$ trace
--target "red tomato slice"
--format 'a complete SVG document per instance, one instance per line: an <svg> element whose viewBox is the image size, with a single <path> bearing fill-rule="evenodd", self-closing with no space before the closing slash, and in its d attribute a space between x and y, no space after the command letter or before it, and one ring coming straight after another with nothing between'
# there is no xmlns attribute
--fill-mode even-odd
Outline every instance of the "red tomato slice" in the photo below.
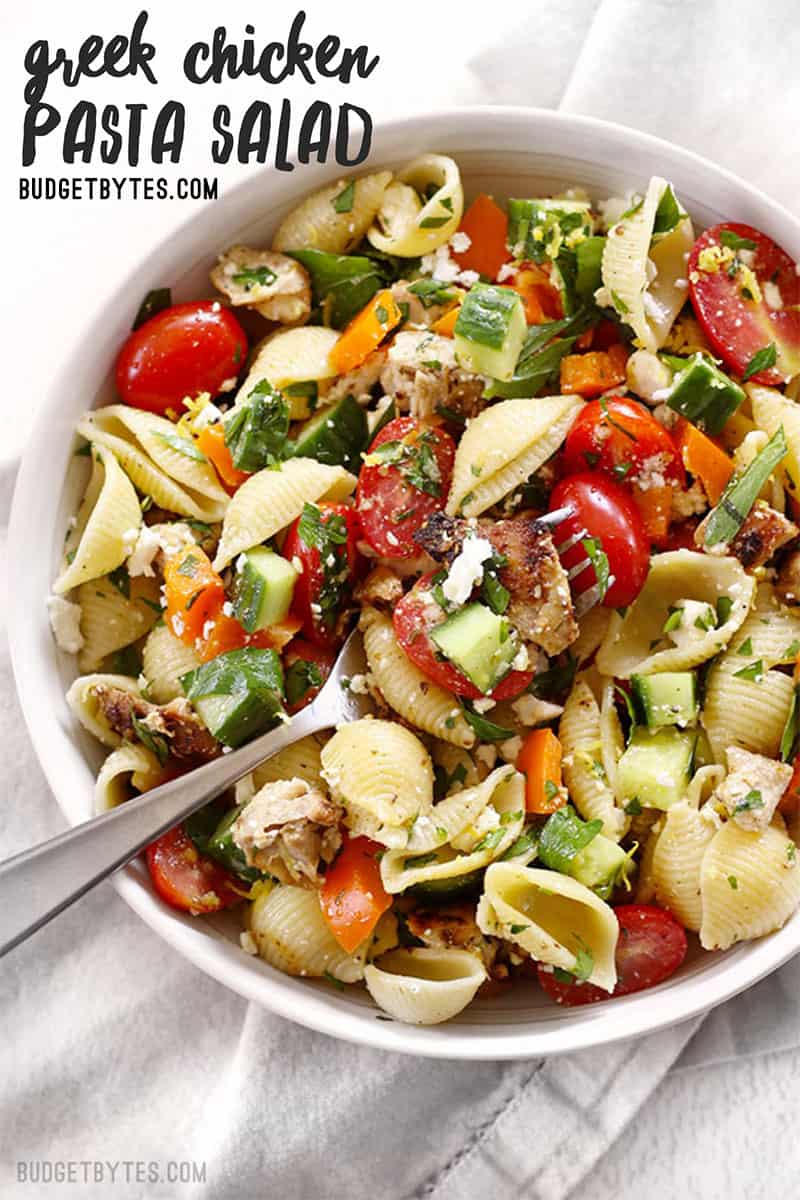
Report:
<svg viewBox="0 0 800 1200"><path fill-rule="evenodd" d="M335 659L335 653L296 637L287 647L284 654L284 671L287 699L287 711L292 714L309 704L318 694L331 672ZM303 670L304 665L314 667L321 678L321 682L317 684L309 682L307 670Z"/></svg>
<svg viewBox="0 0 800 1200"><path fill-rule="evenodd" d="M411 661L433 681L454 694L469 699L478 699L483 695L455 666L444 658L429 636L429 631L446 619L446 614L430 594L433 579L436 573L432 572L420 578L411 590L399 602L394 610L393 623L397 640ZM530 671L511 671L490 694L495 701L518 697L528 686L535 674Z"/></svg>
<svg viewBox="0 0 800 1200"><path fill-rule="evenodd" d="M206 392L215 397L228 381L235 381L244 363L248 347L246 335L235 316L216 302L207 301L174 305L158 313L129 335L121 350L116 363L116 387L123 401L132 406L165 415L170 408L179 416L183 413L182 400Z"/></svg>
<svg viewBox="0 0 800 1200"><path fill-rule="evenodd" d="M406 416L391 421L380 431L369 448L369 455L392 442L404 460L394 465L390 461L362 466L360 473L357 492L357 505L364 537L371 547L384 557L409 558L420 553L413 536L434 512L443 508L449 491L455 454L455 442L444 429L423 424L415 418ZM413 478L425 479L428 490L423 490L409 481Z"/></svg>
<svg viewBox="0 0 800 1200"><path fill-rule="evenodd" d="M685 471L679 454L670 435L655 419L646 407L637 401L621 397L611 397L591 401L583 406L567 436L562 460L565 475L584 472L588 469L603 472L628 485L643 481L651 485L655 473L662 475L667 483L681 486L685 481Z"/></svg>
<svg viewBox="0 0 800 1200"><path fill-rule="evenodd" d="M391 905L391 898L383 887L377 854L383 851L383 847L366 837L351 837L347 836L339 854L327 872L320 893L320 901L324 918L335 938L347 953L353 953L373 931L380 917Z"/></svg>
<svg viewBox="0 0 800 1200"><path fill-rule="evenodd" d="M600 543L600 547L607 557L610 572L615 577L602 602L609 607L620 607L630 604L642 589L648 573L650 553L648 537L637 507L629 492L606 475L586 471L561 480L552 491L549 505L554 510L566 505L573 509L574 515L565 519L557 528L555 539L557 544L583 530ZM587 555L584 547L579 541L561 556L563 564L568 570ZM594 568L588 568L573 580L574 594L587 590L596 583Z"/></svg>
<svg viewBox="0 0 800 1200"><path fill-rule="evenodd" d="M797 265L783 249L759 230L741 223L726 222L705 231L695 242L688 264L690 296L697 317L715 353L737 374L742 375L756 353L774 343L777 351L777 364L752 376L756 383L768 385L780 384L800 371L800 278ZM747 273L735 264L743 249L746 257L753 254L752 269L762 294L759 300L746 299L742 289L747 287ZM707 250L737 257L728 262L722 261L716 271L703 270L701 256ZM725 246L721 236L727 232L728 240L743 239L751 245L737 250L734 246ZM781 304L777 309L770 306L770 298Z"/></svg>
<svg viewBox="0 0 800 1200"><path fill-rule="evenodd" d="M149 845L145 850L147 864L154 887L161 899L173 907L196 915L218 911L238 903L243 898L234 889L234 879L223 867L200 854L185 831L183 825L178 825Z"/></svg>
<svg viewBox="0 0 800 1200"><path fill-rule="evenodd" d="M339 618L349 597L352 581L360 569L361 557L357 549L359 530L358 514L354 508L345 505L321 502L315 506L321 511L321 524L326 525L334 518L341 518L347 539L341 544L332 544L323 563L319 547L305 544L300 532L302 517L297 519L290 528L283 546L283 556L289 560L298 559L303 569L295 584L292 611L301 620L304 636L319 646L332 646L340 639ZM333 555L335 562L327 561Z"/></svg>
<svg viewBox="0 0 800 1200"><path fill-rule="evenodd" d="M643 905L623 905L615 909L620 931L616 953L617 983L613 992L609 993L591 984L579 982L562 982L543 964L539 964L537 971L539 982L545 992L560 1005L573 1006L601 1001L647 989L663 982L683 963L688 943L684 929L670 913L655 906Z"/></svg>

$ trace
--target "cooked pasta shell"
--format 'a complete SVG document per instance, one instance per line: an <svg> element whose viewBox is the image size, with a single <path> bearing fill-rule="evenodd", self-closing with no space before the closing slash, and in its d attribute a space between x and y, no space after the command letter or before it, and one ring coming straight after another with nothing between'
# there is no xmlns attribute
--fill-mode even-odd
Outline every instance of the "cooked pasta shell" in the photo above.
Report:
<svg viewBox="0 0 800 1200"><path fill-rule="evenodd" d="M600 715L601 755L604 771L610 787L616 798L620 798L617 779L619 761L625 750L625 738L616 708L615 694L616 690L614 680L608 679L603 681L601 694Z"/></svg>
<svg viewBox="0 0 800 1200"><path fill-rule="evenodd" d="M520 866L510 863L493 863L486 871L484 891L477 909L477 922L484 935L504 938L519 946L537 961L574 972L586 977L588 981L611 993L616 983L615 953L618 935L618 924L613 909L577 880L554 871Z"/></svg>
<svg viewBox="0 0 800 1200"><path fill-rule="evenodd" d="M273 249L281 252L303 249L316 249L337 254L347 253L361 242L379 209L384 193L392 178L391 171L381 171L355 179L352 206L348 212L337 212L333 204L346 186L346 181L340 180L321 189L303 201L284 218L273 239Z"/></svg>
<svg viewBox="0 0 800 1200"><path fill-rule="evenodd" d="M381 858L381 875L384 887L389 894L396 894L418 884L457 879L481 870L510 850L522 832L525 816L524 777L512 768L505 767L495 770L482 784L445 799L413 823L409 840L426 850L390 849Z"/></svg>
<svg viewBox="0 0 800 1200"><path fill-rule="evenodd" d="M458 166L451 157L429 153L418 157L398 172L396 181L387 188L375 220L367 235L372 245L382 252L407 257L414 257L430 253L446 243L457 230L463 213L463 190ZM422 203L421 196L429 197Z"/></svg>
<svg viewBox="0 0 800 1200"><path fill-rule="evenodd" d="M475 735L464 716L462 708L452 694L433 682L414 665L399 645L395 636L392 621L373 608L367 608L362 611L360 622L368 664L376 685L390 707L412 725L442 740L464 747L474 745Z"/></svg>
<svg viewBox="0 0 800 1200"><path fill-rule="evenodd" d="M430 756L421 741L403 726L386 720L364 718L340 727L323 749L321 755L322 773L336 799L346 808L346 822L361 831L360 821L364 819L374 827L373 837L387 845L406 845L408 826L419 814L430 811L433 797L433 772Z"/></svg>
<svg viewBox="0 0 800 1200"><path fill-rule="evenodd" d="M579 636L570 647L570 652L579 666L592 657L604 639L612 616L612 610L604 606L596 605L579 621Z"/></svg>
<svg viewBox="0 0 800 1200"><path fill-rule="evenodd" d="M431 755L435 766L441 768L447 775L450 781L446 795L461 790L465 787L471 787L480 782L480 776L476 765L469 753L464 749L443 741L436 741L431 748Z"/></svg>
<svg viewBox="0 0 800 1200"><path fill-rule="evenodd" d="M299 328L282 330L263 341L237 394L236 405L243 403L258 384L266 379L277 390L302 382L321 382L332 378L337 374L330 363L330 353L340 336L336 331L323 326L304 326ZM308 397L290 395L286 397L289 404L291 420L300 420L310 416L312 411Z"/></svg>
<svg viewBox="0 0 800 1200"><path fill-rule="evenodd" d="M229 498L208 461L199 458L190 437L179 433L172 421L119 403L85 414L77 425L78 433L94 444L111 450L131 480L143 494L151 496L157 506L201 521L214 522L222 520Z"/></svg>
<svg viewBox="0 0 800 1200"><path fill-rule="evenodd" d="M118 650L130 645L148 632L160 617L159 586L154 578L136 577L129 579L129 593L127 597L107 576L81 585L75 596L82 612L80 624L84 645L78 656L78 667L83 672L96 671L104 658Z"/></svg>
<svg viewBox="0 0 800 1200"><path fill-rule="evenodd" d="M653 863L657 846L662 823L659 817L647 835L639 859L634 898L635 904L651 904L655 902L656 893L653 869Z"/></svg>
<svg viewBox="0 0 800 1200"><path fill-rule="evenodd" d="M251 906L248 918L249 927L261 958L275 968L291 976L320 977L328 975L344 983L355 983L363 977L366 946L362 946L353 955L344 951L332 934L323 916L318 891L289 885L279 885L271 888L263 887Z"/></svg>
<svg viewBox="0 0 800 1200"><path fill-rule="evenodd" d="M715 835L703 859L701 876L702 922L700 929L700 943L707 950L724 950L738 941L759 937L781 928L800 903L800 871L794 842L787 836L782 820L778 819L761 833L745 830L735 821L727 821Z"/></svg>
<svg viewBox="0 0 800 1200"><path fill-rule="evenodd" d="M632 328L641 347L653 352L663 345L676 318L685 301L688 289L685 255L692 247L694 236L690 218L684 214L673 231L651 246L658 205L669 184L658 176L650 181L643 203L612 227L607 238L602 261L603 287L621 318ZM656 272L651 282L649 276L654 267Z"/></svg>
<svg viewBox="0 0 800 1200"><path fill-rule="evenodd" d="M111 674L91 674L77 677L66 693L67 704L82 726L103 744L112 747L118 747L122 741L120 735L110 728L98 704L95 689L100 685L121 689L137 697L141 695L137 679L127 676Z"/></svg>
<svg viewBox="0 0 800 1200"><path fill-rule="evenodd" d="M459 443L454 464L453 478L446 509L450 515L477 516L519 486L557 451L583 403L579 396L560 396L513 399L495 403L471 420Z"/></svg>
<svg viewBox="0 0 800 1200"><path fill-rule="evenodd" d="M123 742L106 759L97 777L94 795L94 807L96 814L107 811L130 799L131 789L139 794L161 784L166 779L166 772L153 753L140 743Z"/></svg>
<svg viewBox="0 0 800 1200"><path fill-rule="evenodd" d="M702 923L701 872L704 855L716 832L714 824L685 800L674 805L667 811L654 849L652 861L652 876L657 902L671 911L687 929L698 931Z"/></svg>
<svg viewBox="0 0 800 1200"><path fill-rule="evenodd" d="M794 685L791 677L777 670L765 670L757 679L743 678L735 673L751 666L752 659L728 654L715 663L708 674L702 718L715 758L723 762L725 750L733 745L773 758L777 756L783 731L794 696Z"/></svg>
<svg viewBox="0 0 800 1200"><path fill-rule="evenodd" d="M184 694L180 681L181 677L199 666L200 660L192 647L176 637L164 622L152 629L143 647L143 673L147 681L148 693L156 703L164 704Z"/></svg>
<svg viewBox="0 0 800 1200"><path fill-rule="evenodd" d="M370 994L379 1007L398 1020L409 1024L430 1025L449 1020L468 1005L488 975L478 956L462 949L398 948L384 955L376 962L367 966L364 971L364 981Z"/></svg>
<svg viewBox="0 0 800 1200"><path fill-rule="evenodd" d="M613 755L608 746L604 754L600 707L586 679L581 677L575 681L560 718L559 735L563 750L563 772L570 798L581 816L586 820L600 819L603 823L603 833L617 843L627 830L629 822L624 812L616 806L614 792L606 770L605 760Z"/></svg>
<svg viewBox="0 0 800 1200"><path fill-rule="evenodd" d="M800 407L797 402L775 389L748 383L745 389L751 401L753 418L757 427L772 437L782 425L787 443L787 452L777 472L789 494L796 500L800 499Z"/></svg>
<svg viewBox="0 0 800 1200"><path fill-rule="evenodd" d="M312 458L290 458L277 469L265 468L246 480L232 498L223 522L221 536L214 564L215 570L221 571L240 553L266 541L288 525L301 514L305 503L322 499L342 500L352 492L356 483L355 478L341 467L322 464Z"/></svg>
<svg viewBox="0 0 800 1200"><path fill-rule="evenodd" d="M755 592L755 581L735 558L710 555L683 549L659 554L652 559L645 586L623 616L613 614L606 636L597 653L597 667L605 675L628 679L632 674L687 670L712 657L725 647L745 620ZM706 631L689 647L671 646L662 632L671 607L686 599L705 602L715 609L718 601L723 595L732 601L729 616L719 627ZM657 649L659 642L666 648Z"/></svg>
<svg viewBox="0 0 800 1200"><path fill-rule="evenodd" d="M315 735L310 735L292 744L263 763L236 785L236 800L238 805L249 799L268 782L299 778L318 788L324 789L325 785L321 773L321 744Z"/></svg>
<svg viewBox="0 0 800 1200"><path fill-rule="evenodd" d="M66 562L53 587L54 594L62 594L86 582L107 574L122 564L129 553L142 520L140 504L134 488L110 451L98 445L94 450L92 473L77 518L76 525L65 545Z"/></svg>

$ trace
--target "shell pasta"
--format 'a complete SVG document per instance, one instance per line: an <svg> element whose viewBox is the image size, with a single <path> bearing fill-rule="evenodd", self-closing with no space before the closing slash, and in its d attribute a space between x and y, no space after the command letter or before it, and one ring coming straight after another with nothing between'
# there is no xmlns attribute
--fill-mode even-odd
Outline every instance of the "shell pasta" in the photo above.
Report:
<svg viewBox="0 0 800 1200"><path fill-rule="evenodd" d="M230 909L239 920L241 951L316 988L357 988L390 1019L424 1027L452 1019L508 988L538 988L559 1005L601 1003L667 981L690 949L716 951L778 931L800 907L795 835L800 828L800 416L800 269L768 235L735 219L699 231L668 178L635 179L626 197L591 196L578 181L558 195L523 184L510 196L471 194L458 160L431 148L403 165L330 180L283 215L270 241L213 247L208 298L174 304L163 279L148 297L115 362L113 401L81 416L69 490L84 499L59 539L48 613L57 646L77 664L66 700L77 728L104 748L93 805L104 812L297 718L304 734L146 849L151 887L166 904L198 918ZM331 729L330 700L339 712L359 715Z"/></svg>

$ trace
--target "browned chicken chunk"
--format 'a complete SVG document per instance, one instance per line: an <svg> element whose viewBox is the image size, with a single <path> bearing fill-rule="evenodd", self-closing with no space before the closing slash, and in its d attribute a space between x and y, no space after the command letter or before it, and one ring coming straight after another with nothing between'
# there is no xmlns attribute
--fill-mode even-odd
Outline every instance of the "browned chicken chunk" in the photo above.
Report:
<svg viewBox="0 0 800 1200"><path fill-rule="evenodd" d="M785 603L795 605L800 604L800 550L793 550L781 565L775 588L776 593Z"/></svg>
<svg viewBox="0 0 800 1200"><path fill-rule="evenodd" d="M435 559L449 564L459 551L470 528L489 540L497 552L505 558L506 564L498 573L498 578L511 595L506 615L524 640L540 646L550 657L566 649L579 635L567 577L549 532L530 515L523 514L504 520L479 519L472 527L468 521L437 512L415 535L416 542Z"/></svg>
<svg viewBox="0 0 800 1200"><path fill-rule="evenodd" d="M298 778L266 783L244 808L232 826L232 840L243 851L247 864L274 876L284 883L318 886L322 880L319 874L320 862L331 863L341 843L340 823L344 810L329 799L321 790Z"/></svg>
<svg viewBox="0 0 800 1200"><path fill-rule="evenodd" d="M94 690L99 706L110 727L123 738L133 741L163 740L170 755L176 758L201 762L216 758L222 751L221 745L205 727L188 701L181 697L162 705L156 705L121 689L99 684Z"/></svg>
<svg viewBox="0 0 800 1200"><path fill-rule="evenodd" d="M490 966L495 956L497 945L482 934L476 923L474 905L460 904L444 908L415 910L405 918L409 932L429 947L437 949L453 947L470 951L480 956L486 966Z"/></svg>
<svg viewBox="0 0 800 1200"><path fill-rule="evenodd" d="M763 501L758 500L728 547L726 552L737 558L746 569L754 569L767 563L776 552L799 535L800 531L796 525ZM705 521L698 526L695 535L696 544L702 547L704 543Z"/></svg>
<svg viewBox="0 0 800 1200"><path fill-rule="evenodd" d="M465 418L474 416L486 406L483 399L484 383L482 377L463 370L456 361L452 339L424 330L408 330L399 332L389 348L386 365L381 373L381 383L387 395L393 396L401 408L407 408L411 415L424 420L438 413L443 415L454 414Z"/></svg>

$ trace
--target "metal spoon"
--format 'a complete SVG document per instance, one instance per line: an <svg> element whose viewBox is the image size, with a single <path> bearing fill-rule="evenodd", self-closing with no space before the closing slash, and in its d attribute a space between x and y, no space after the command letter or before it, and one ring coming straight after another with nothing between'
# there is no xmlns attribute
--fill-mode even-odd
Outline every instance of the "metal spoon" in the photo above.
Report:
<svg viewBox="0 0 800 1200"><path fill-rule="evenodd" d="M313 703L294 716L291 721L177 779L153 789L104 814L92 818L58 836L0 863L0 956L8 952L101 881L131 860L147 845L265 761L307 735L358 719L373 712L370 696L352 692L346 685L349 678L366 670L361 636L353 631L344 644L330 676Z"/></svg>

